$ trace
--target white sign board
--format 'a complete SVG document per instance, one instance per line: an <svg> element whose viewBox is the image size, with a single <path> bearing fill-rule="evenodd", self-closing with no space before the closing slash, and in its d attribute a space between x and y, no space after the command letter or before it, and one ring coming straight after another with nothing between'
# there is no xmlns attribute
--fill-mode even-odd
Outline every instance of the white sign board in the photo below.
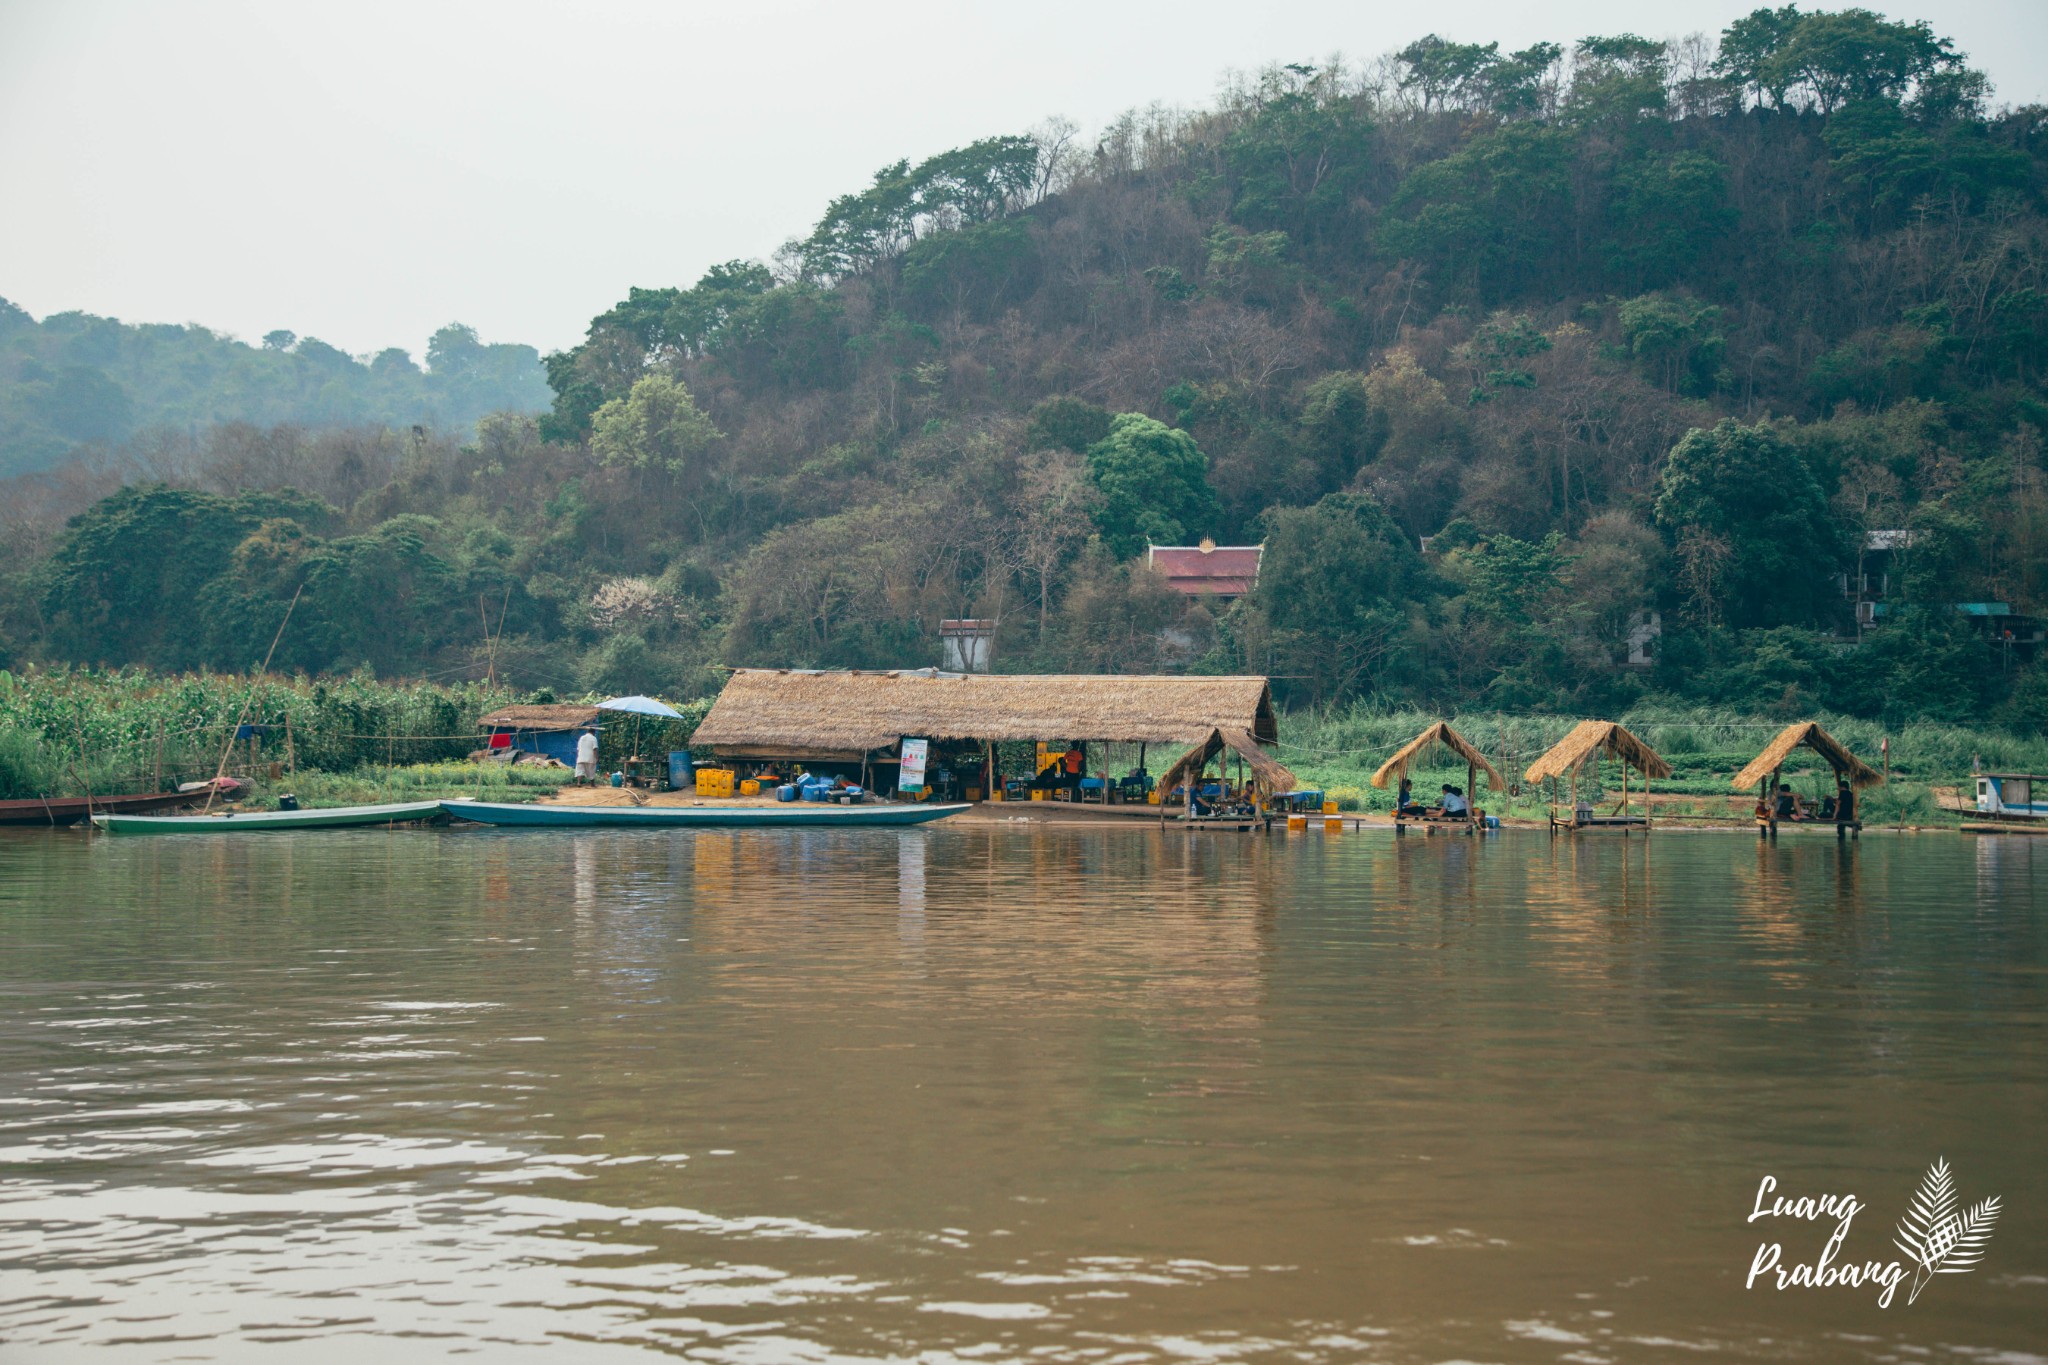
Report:
<svg viewBox="0 0 2048 1365"><path fill-rule="evenodd" d="M898 787L903 790L920 788L925 785L925 776L929 740L906 738L902 740Z"/></svg>

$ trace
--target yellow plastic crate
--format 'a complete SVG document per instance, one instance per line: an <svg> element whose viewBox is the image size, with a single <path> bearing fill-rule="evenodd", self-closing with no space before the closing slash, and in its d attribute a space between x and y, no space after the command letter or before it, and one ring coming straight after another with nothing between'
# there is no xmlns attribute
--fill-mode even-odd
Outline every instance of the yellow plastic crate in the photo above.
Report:
<svg viewBox="0 0 2048 1365"><path fill-rule="evenodd" d="M740 783L740 793L745 796L756 796L760 793L761 785L757 779L746 779Z"/></svg>
<svg viewBox="0 0 2048 1365"><path fill-rule="evenodd" d="M736 774L731 770L699 769L696 774L696 792L699 797L729 797L733 795Z"/></svg>

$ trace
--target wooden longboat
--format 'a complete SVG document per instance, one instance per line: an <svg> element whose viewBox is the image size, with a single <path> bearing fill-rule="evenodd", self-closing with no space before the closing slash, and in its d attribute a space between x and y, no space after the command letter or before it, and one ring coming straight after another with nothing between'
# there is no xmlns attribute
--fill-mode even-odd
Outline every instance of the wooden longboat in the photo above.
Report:
<svg viewBox="0 0 2048 1365"><path fill-rule="evenodd" d="M441 802L433 801L279 811L239 812L189 816L141 816L95 813L92 818L94 825L112 834L210 834L388 826L434 819L441 815Z"/></svg>
<svg viewBox="0 0 2048 1365"><path fill-rule="evenodd" d="M81 797L55 797L0 801L0 825L73 825L96 813L131 813L168 809L205 800L204 791L198 793L168 792Z"/></svg>

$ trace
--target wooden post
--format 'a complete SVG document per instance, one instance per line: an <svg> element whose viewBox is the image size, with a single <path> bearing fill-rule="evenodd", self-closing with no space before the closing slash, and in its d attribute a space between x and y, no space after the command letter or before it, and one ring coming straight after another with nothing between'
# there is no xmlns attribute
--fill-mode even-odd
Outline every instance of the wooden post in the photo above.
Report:
<svg viewBox="0 0 2048 1365"><path fill-rule="evenodd" d="M1628 816L1628 780L1629 764L1626 759L1622 759L1622 784L1621 815L1625 820ZM1624 825L1624 834L1627 829Z"/></svg>
<svg viewBox="0 0 2048 1365"><path fill-rule="evenodd" d="M163 748L163 722L159 717L156 726L154 785L152 790L160 792L162 788Z"/></svg>
<svg viewBox="0 0 2048 1365"><path fill-rule="evenodd" d="M1466 790L1466 799L1468 824L1475 826L1479 823L1473 798L1476 789L1476 764L1468 760L1468 780Z"/></svg>
<svg viewBox="0 0 2048 1365"><path fill-rule="evenodd" d="M295 747L290 715L287 710L285 721L287 744L287 765L291 776L295 779Z"/></svg>
<svg viewBox="0 0 2048 1365"><path fill-rule="evenodd" d="M1767 811L1769 818L1769 833L1774 840L1777 834L1777 806L1782 768L1773 771L1769 781L1769 790L1767 802Z"/></svg>

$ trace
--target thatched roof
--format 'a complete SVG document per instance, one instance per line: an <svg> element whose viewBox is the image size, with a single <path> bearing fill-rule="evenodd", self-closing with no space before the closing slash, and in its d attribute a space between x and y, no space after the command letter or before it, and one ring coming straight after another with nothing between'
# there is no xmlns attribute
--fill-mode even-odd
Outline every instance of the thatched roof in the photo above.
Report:
<svg viewBox="0 0 2048 1365"><path fill-rule="evenodd" d="M1582 721L1555 746L1537 759L1526 771L1525 780L1533 783L1567 774L1602 749L1652 778L1671 777L1673 771L1669 764L1638 737L1617 723L1605 721Z"/></svg>
<svg viewBox="0 0 2048 1365"><path fill-rule="evenodd" d="M570 704L536 704L508 706L483 716L477 721L480 728L511 728L536 731L555 731L597 727L600 711L594 706Z"/></svg>
<svg viewBox="0 0 2048 1365"><path fill-rule="evenodd" d="M1445 747L1485 774L1496 791L1505 785L1503 778L1482 753L1445 722L1440 721L1431 725L1393 755L1372 777L1371 784L1377 788L1385 788L1395 778L1406 774L1409 764L1419 755L1436 745Z"/></svg>
<svg viewBox="0 0 2048 1365"><path fill-rule="evenodd" d="M905 736L950 740L1019 740L1052 739L1140 742L1191 742L1219 727L1240 729L1262 740L1278 737L1269 689L1263 677L948 674L932 670L878 672L751 669L736 671L691 740L724 753L857 755L889 747Z"/></svg>
<svg viewBox="0 0 2048 1365"><path fill-rule="evenodd" d="M1219 727L1212 730L1208 737L1179 757L1158 782L1158 791L1166 794L1199 770L1220 752L1227 750L1241 756L1261 790L1268 797L1295 790L1296 779L1291 772L1268 755L1251 735L1241 729Z"/></svg>
<svg viewBox="0 0 2048 1365"><path fill-rule="evenodd" d="M1847 775L1857 790L1883 783L1882 774L1866 765L1824 730L1816 721L1794 723L1781 731L1759 756L1731 780L1736 789L1747 789L1762 781L1781 768L1785 759L1798 747L1805 745L1821 755L1838 775Z"/></svg>

